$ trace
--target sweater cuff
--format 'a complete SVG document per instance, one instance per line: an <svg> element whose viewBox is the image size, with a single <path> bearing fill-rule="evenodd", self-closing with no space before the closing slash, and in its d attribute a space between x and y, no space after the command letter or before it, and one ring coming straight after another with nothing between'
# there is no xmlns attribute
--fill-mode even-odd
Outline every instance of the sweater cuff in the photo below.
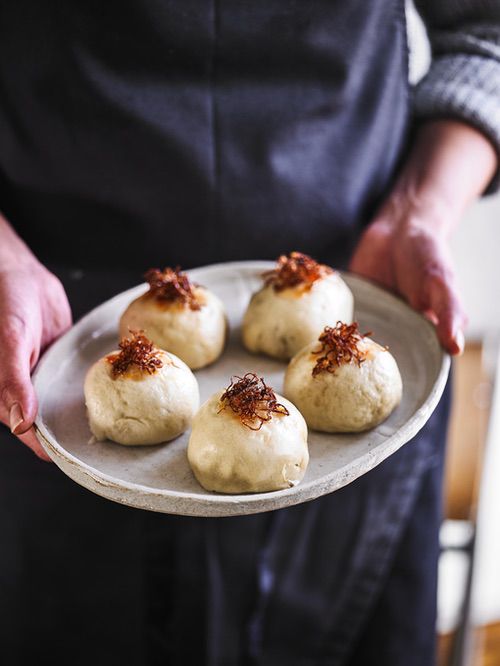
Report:
<svg viewBox="0 0 500 666"><path fill-rule="evenodd" d="M454 54L452 55L440 55L435 58L428 73L415 88L414 109L417 121L425 119L452 118L461 120L475 127L489 138L497 152L498 170L483 194L490 194L500 190L500 62L480 56Z"/></svg>

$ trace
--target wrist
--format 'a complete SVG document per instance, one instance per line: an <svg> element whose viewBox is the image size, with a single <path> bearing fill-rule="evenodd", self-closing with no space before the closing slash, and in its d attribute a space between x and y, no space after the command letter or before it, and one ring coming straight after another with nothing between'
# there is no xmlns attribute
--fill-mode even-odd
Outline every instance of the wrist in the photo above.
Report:
<svg viewBox="0 0 500 666"><path fill-rule="evenodd" d="M440 196L438 192L427 191L418 191L412 182L404 181L401 177L398 183L384 204L373 225L381 233L392 235L415 231L431 233L447 238L455 226L462 213L458 207L450 204L446 199Z"/></svg>
<svg viewBox="0 0 500 666"><path fill-rule="evenodd" d="M37 259L30 249L18 235L4 217L0 213L0 270L4 271L16 269L33 268L40 265Z"/></svg>
<svg viewBox="0 0 500 666"><path fill-rule="evenodd" d="M397 185L418 215L420 211L440 221L440 226L447 225L447 220L456 223L470 204L483 193L490 182L498 166L495 149L489 140L478 130L462 121L446 119L428 121L421 125L415 136L412 148Z"/></svg>
<svg viewBox="0 0 500 666"><path fill-rule="evenodd" d="M460 219L468 205L482 192L490 180L496 167L496 157L489 141L475 129L457 121L445 120L429 122L422 126L416 136L412 149L391 193L376 218L376 228L381 234L417 230L448 237Z"/></svg>
<svg viewBox="0 0 500 666"><path fill-rule="evenodd" d="M420 193L412 192L407 198L405 212L398 220L398 231L407 233L416 232L426 232L447 239L451 234L462 214L463 210L439 195L437 192L430 192Z"/></svg>

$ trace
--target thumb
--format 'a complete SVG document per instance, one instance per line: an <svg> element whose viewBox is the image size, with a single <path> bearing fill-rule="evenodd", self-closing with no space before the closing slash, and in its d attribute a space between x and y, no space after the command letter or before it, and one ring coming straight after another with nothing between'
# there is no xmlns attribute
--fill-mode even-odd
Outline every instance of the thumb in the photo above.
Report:
<svg viewBox="0 0 500 666"><path fill-rule="evenodd" d="M443 347L450 353L454 355L463 353L464 341L463 330L467 322L467 318L460 297L452 280L438 280L431 281L429 292L429 306L431 310L437 317L437 333Z"/></svg>
<svg viewBox="0 0 500 666"><path fill-rule="evenodd" d="M9 337L0 341L4 354L0 365L0 420L6 424L14 435L23 437L19 438L40 457L44 459L48 458L36 437L32 428L37 411L37 401L30 375L30 351L25 341Z"/></svg>
<svg viewBox="0 0 500 666"><path fill-rule="evenodd" d="M0 413L2 419L10 428L13 434L18 435L26 433L33 424L37 411L37 403L35 393L31 381L29 369L29 354L14 353L12 349L6 355L0 369L0 396L1 400Z"/></svg>

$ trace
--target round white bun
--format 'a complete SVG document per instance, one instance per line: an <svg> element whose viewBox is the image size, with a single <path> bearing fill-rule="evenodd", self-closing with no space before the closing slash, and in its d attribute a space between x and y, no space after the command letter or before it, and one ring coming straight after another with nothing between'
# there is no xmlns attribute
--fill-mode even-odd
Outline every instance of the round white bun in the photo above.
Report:
<svg viewBox="0 0 500 666"><path fill-rule="evenodd" d="M252 430L241 422L239 416L228 406L221 411L220 398L223 392L218 392L203 404L193 420L191 435L188 446L188 460L196 478L205 489L224 493L264 492L288 488L299 483L305 473L309 458L307 440L307 426L301 414L290 402L278 395L276 399L288 409L290 415L273 414L271 420L263 423L259 430Z"/></svg>
<svg viewBox="0 0 500 666"><path fill-rule="evenodd" d="M204 287L194 287L194 293L201 306L199 310L194 310L182 303L161 301L147 293L133 301L124 312L120 320L120 337L126 337L131 330L143 330L149 339L157 346L178 356L192 369L199 369L212 363L221 355L225 342L227 330L227 321L223 304L218 297Z"/></svg>
<svg viewBox="0 0 500 666"><path fill-rule="evenodd" d="M366 352L366 358L360 365L355 361L341 365L333 372L323 371L313 376L312 371L319 356L311 352L318 350L318 342L312 343L298 353L291 361L285 374L284 387L285 394L300 410L311 429L327 432L360 432L371 428L385 420L402 399L402 382L398 367L394 358L387 350L368 338L362 338L357 347Z"/></svg>
<svg viewBox="0 0 500 666"><path fill-rule="evenodd" d="M254 294L244 315L242 331L243 343L248 350L255 353L263 353L281 360L288 360L306 345L317 339L322 330L329 322L340 320L350 324L353 317L353 295L338 273L334 272L317 280L309 287L298 285L277 292L271 284L264 287Z"/></svg>
<svg viewBox="0 0 500 666"><path fill-rule="evenodd" d="M169 441L180 435L188 428L199 405L199 391L196 379L187 365L174 355L160 350L158 356L163 362L163 366L151 374L132 366L123 374L113 378L111 364L105 357L96 362L87 373L84 385L84 391L90 428L97 440L109 439L124 445L149 445Z"/></svg>

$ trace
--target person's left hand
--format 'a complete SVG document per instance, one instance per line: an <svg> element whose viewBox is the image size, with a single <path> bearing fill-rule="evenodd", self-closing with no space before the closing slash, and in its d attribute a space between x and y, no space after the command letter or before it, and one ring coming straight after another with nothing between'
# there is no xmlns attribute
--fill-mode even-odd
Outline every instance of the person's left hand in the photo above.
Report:
<svg viewBox="0 0 500 666"><path fill-rule="evenodd" d="M458 291L449 251L448 238L469 204L484 191L498 167L497 157L492 144L484 135L473 127L456 120L445 119L425 122L416 134L412 148L386 201L364 233L351 259L350 270L375 281L405 298L411 306L425 314L436 326L438 336L444 348L452 354L463 352L466 317Z"/></svg>
<svg viewBox="0 0 500 666"><path fill-rule="evenodd" d="M403 206L397 206L391 199L364 233L351 259L350 270L371 279L402 296L413 308L424 313L436 326L438 336L444 348L452 354L461 354L464 346L463 330L467 320L458 290L450 256L447 238L439 229L438 225L429 224L429 220L423 221Z"/></svg>

